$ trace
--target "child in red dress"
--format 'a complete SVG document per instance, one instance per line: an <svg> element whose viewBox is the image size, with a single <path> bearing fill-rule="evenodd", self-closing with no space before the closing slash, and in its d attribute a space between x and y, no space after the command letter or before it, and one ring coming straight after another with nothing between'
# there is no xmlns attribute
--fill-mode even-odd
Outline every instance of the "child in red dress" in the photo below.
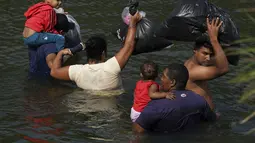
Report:
<svg viewBox="0 0 255 143"><path fill-rule="evenodd" d="M155 82L155 80L158 76L158 67L154 62L150 61L146 61L140 68L140 75L142 79L140 80L136 83L136 87L134 93L134 100L133 105L131 109L131 113L130 115L132 122L136 122L135 121L139 116L142 111L151 99L158 99L163 98L174 99L175 97L172 93L166 92L160 92L159 90L160 86Z"/></svg>

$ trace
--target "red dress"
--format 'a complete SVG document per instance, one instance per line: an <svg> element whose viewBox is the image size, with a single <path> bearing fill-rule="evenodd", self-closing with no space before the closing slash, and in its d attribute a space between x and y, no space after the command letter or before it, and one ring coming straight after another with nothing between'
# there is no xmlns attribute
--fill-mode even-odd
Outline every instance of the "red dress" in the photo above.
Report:
<svg viewBox="0 0 255 143"><path fill-rule="evenodd" d="M48 4L41 2L30 7L24 14L27 19L25 23L25 26L37 32L45 32L59 34L55 29L54 26L55 26L57 22L56 13L52 7Z"/></svg>
<svg viewBox="0 0 255 143"><path fill-rule="evenodd" d="M150 98L148 94L149 93L149 89L152 84L156 84L158 88L158 92L159 90L159 86L156 82L152 81L146 81L140 80L136 83L136 87L134 93L134 98L133 109L138 112L141 112L145 107L151 99Z"/></svg>

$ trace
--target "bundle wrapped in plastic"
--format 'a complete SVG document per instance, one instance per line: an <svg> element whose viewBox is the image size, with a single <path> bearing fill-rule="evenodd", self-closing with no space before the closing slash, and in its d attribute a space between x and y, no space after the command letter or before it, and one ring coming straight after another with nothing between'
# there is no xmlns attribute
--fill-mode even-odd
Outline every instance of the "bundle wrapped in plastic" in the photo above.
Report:
<svg viewBox="0 0 255 143"><path fill-rule="evenodd" d="M238 29L235 24L232 20L229 14L222 9L210 3L206 0L180 0L179 2L168 18L165 20L163 22L156 31L155 34L158 37L162 37L170 40L187 41L195 41L201 37L205 37L209 42L209 38L206 31L207 31L206 22L206 18L208 15L210 20L213 18L218 17L223 23L220 29L219 34L219 40L223 48L227 48L235 50L235 49L240 47L239 43L234 45L232 43L240 38ZM233 55L227 57L230 64L237 65L239 60L239 55Z"/></svg>
<svg viewBox="0 0 255 143"><path fill-rule="evenodd" d="M68 13L65 13L63 8L57 8L59 9L55 9L56 13L65 14L69 23L68 26L68 30L64 32L66 33L64 34L66 43L65 42L65 47L73 47L79 44L82 40L81 34L80 31L80 27L78 23L73 16Z"/></svg>
<svg viewBox="0 0 255 143"><path fill-rule="evenodd" d="M69 23L69 29L67 33L65 34L66 42L66 47L72 47L78 45L82 40L80 31L80 27L78 23L74 18L74 17L69 14L65 15L67 16Z"/></svg>
<svg viewBox="0 0 255 143"><path fill-rule="evenodd" d="M135 48L132 54L134 55L144 53L162 50L163 49L172 45L172 43L171 41L164 38L158 37L157 37L154 35L153 35L155 28L155 26L152 21L150 21L146 16L145 18L146 13L142 11L139 11L139 12L142 17L138 24L137 22L136 39L136 43ZM121 15L123 22L122 21L118 29L114 34L117 38L123 42L125 41L125 38L127 34L128 28L129 23L131 15L135 14L136 13L136 9L138 5L138 2L134 1L131 1L133 2L129 4L129 7L125 7Z"/></svg>

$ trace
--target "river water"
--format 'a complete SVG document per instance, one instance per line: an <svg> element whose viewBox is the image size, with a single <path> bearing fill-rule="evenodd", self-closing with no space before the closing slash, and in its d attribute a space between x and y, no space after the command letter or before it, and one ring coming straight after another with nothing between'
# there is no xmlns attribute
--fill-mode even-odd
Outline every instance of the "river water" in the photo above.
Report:
<svg viewBox="0 0 255 143"><path fill-rule="evenodd" d="M191 143L204 142L211 143L226 142L237 143L242 142L249 143L254 142L254 135L244 136L245 132L255 125L254 119L243 125L236 124L254 110L254 105L248 104L241 104L237 102L241 95L243 86L241 85L229 83L229 80L236 76L237 72L236 69L241 69L243 65L231 66L231 72L224 76L210 82L210 86L217 109L221 114L221 120L213 124L203 124L199 128L189 131L168 135L145 135L138 139L132 134L129 115L135 83L139 78L139 66L144 60L149 59L154 61L162 68L171 62L184 62L192 53L192 43L175 42L175 46L170 49L136 56L132 56L122 74L125 92L118 96L111 97L103 96L98 96L102 93L92 93L78 89L72 82L62 82L55 80L36 79L28 80L28 49L23 45L22 36L21 36L25 19L23 14L31 3L29 0L0 0L1 23L0 32L0 80L0 142L6 143L13 142L19 143L34 142L46 143L49 142L103 142L149 142L154 143L158 142ZM120 22L120 16L122 9L128 1L126 0L67 0L64 6L66 11L73 15L79 23L82 29L81 33L84 41L90 36L94 34L104 34L107 39L110 58L113 54L120 49L121 44L111 33ZM247 8L255 6L255 1L239 0L212 0L215 4L224 8L230 12L234 20L238 25L240 29L242 37L255 36L254 25L248 17L244 13L240 12L240 8ZM151 19L162 21L170 12L173 8L176 0L144 0L140 2L140 9L144 10ZM84 64L87 58L83 58L79 62Z"/></svg>

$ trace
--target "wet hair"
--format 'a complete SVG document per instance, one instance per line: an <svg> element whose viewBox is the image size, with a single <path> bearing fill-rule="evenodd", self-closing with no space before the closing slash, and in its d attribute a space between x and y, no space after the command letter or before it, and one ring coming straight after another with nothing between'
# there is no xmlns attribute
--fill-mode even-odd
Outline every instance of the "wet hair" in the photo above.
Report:
<svg viewBox="0 0 255 143"><path fill-rule="evenodd" d="M58 31L69 32L67 31L71 28L72 24L68 22L67 16L65 14L57 13L56 14L57 18L57 22L55 26L55 29Z"/></svg>
<svg viewBox="0 0 255 143"><path fill-rule="evenodd" d="M176 82L176 86L175 86L177 90L184 90L186 86L187 82L189 78L189 73L186 67L182 64L172 63L174 64L167 65L169 66L165 69L168 69L167 75L170 80L175 80Z"/></svg>
<svg viewBox="0 0 255 143"><path fill-rule="evenodd" d="M158 74L158 68L157 64L153 63L155 62L149 61L145 61L140 67L140 71L142 75L144 80L155 80L157 78Z"/></svg>
<svg viewBox="0 0 255 143"><path fill-rule="evenodd" d="M203 47L209 48L212 52L213 50L213 48L211 44L207 38L205 37L198 37L200 38L196 39L194 47L194 50L198 50Z"/></svg>
<svg viewBox="0 0 255 143"><path fill-rule="evenodd" d="M94 36L90 38L85 42L86 48L87 58L88 62L90 58L91 59L96 61L100 61L101 59L102 53L104 52L106 56L107 52L107 45L106 41L103 37L99 36Z"/></svg>

